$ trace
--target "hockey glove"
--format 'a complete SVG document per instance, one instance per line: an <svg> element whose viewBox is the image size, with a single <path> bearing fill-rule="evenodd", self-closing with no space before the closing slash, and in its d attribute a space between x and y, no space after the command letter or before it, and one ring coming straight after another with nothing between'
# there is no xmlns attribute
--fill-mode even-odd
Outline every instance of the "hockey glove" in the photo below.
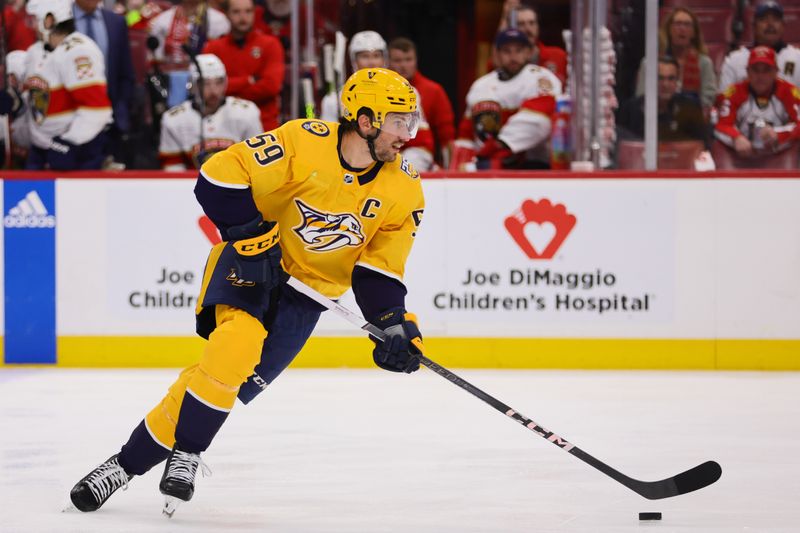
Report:
<svg viewBox="0 0 800 533"><path fill-rule="evenodd" d="M471 141L461 139L457 139L454 144L454 149L451 157L449 169L451 170L462 171L470 170L474 170L475 158L476 152Z"/></svg>
<svg viewBox="0 0 800 533"><path fill-rule="evenodd" d="M227 233L230 243L237 253L234 259L234 267L238 278L243 281L259 283L271 288L280 284L282 279L281 256L279 229L277 222L266 222L259 216L245 224L228 228Z"/></svg>
<svg viewBox="0 0 800 533"><path fill-rule="evenodd" d="M0 115L8 115L12 121L16 116L20 114L22 107L22 101L19 92L14 88L9 86L4 90L0 90Z"/></svg>
<svg viewBox="0 0 800 533"><path fill-rule="evenodd" d="M500 169L504 168L504 164L506 159L513 155L510 149L500 140L492 136L488 136L480 150L476 153L477 159L477 168L482 170L489 169Z"/></svg>
<svg viewBox="0 0 800 533"><path fill-rule="evenodd" d="M482 101L475 104L470 110L473 120L473 129L477 138L484 142L489 138L496 138L500 131L502 118L501 119L502 111L501 106L498 102L492 101Z"/></svg>
<svg viewBox="0 0 800 533"><path fill-rule="evenodd" d="M419 369L420 362L417 356L421 354L420 350L415 346L414 341L421 343L422 338L416 322L416 316L410 313L406 313L403 308L398 307L382 312L372 323L382 329L386 335L386 339L382 342L376 340L376 346L373 352L373 358L377 366L389 371L411 373Z"/></svg>
<svg viewBox="0 0 800 533"><path fill-rule="evenodd" d="M77 146L56 136L52 140L46 156L47 162L50 169L55 170L73 170L77 168Z"/></svg>

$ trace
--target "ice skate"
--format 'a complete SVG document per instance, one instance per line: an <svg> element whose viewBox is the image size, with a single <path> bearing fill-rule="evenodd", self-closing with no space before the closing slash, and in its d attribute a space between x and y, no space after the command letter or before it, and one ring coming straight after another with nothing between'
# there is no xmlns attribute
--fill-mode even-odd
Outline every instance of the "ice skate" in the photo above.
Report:
<svg viewBox="0 0 800 533"><path fill-rule="evenodd" d="M200 455L183 451L176 446L172 451L166 462L165 469L159 487L161 493L165 495L165 504L162 513L171 518L177 508L181 503L190 501L194 492L194 481L198 466L200 465L204 476L212 474L210 470L201 459Z"/></svg>
<svg viewBox="0 0 800 533"><path fill-rule="evenodd" d="M128 474L120 465L118 461L118 455L115 454L93 470L73 487L70 493L71 502L77 509L83 512L90 512L98 510L114 492L121 487L127 489L128 483L133 476Z"/></svg>

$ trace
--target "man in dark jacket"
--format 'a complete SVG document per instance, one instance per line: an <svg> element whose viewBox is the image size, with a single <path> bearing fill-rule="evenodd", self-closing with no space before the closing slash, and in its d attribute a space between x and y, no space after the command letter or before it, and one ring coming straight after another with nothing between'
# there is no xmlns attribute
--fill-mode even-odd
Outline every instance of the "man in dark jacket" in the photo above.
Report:
<svg viewBox="0 0 800 533"><path fill-rule="evenodd" d="M113 123L110 133L112 152L116 160L123 159L121 154L115 152L124 146L124 141L131 131L131 123L130 108L133 96L135 78L133 69L127 24L122 16L101 7L103 0L76 0L73 8L76 30L93 39L102 51L105 59L108 95L113 108Z"/></svg>
<svg viewBox="0 0 800 533"><path fill-rule="evenodd" d="M679 92L680 66L674 58L662 56L659 60L658 69L658 142L694 140L702 140L707 146L710 140L710 130L705 120L701 105L697 99ZM620 140L644 139L644 95L626 101L619 112L617 123L618 132Z"/></svg>

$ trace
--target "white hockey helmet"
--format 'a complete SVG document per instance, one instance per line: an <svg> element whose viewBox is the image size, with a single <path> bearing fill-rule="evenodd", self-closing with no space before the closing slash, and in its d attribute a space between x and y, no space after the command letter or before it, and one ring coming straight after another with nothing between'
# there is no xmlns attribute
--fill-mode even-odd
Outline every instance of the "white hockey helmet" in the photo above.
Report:
<svg viewBox="0 0 800 533"><path fill-rule="evenodd" d="M368 30L354 34L349 45L349 52L351 63L355 69L356 61L356 54L360 52L371 51L381 51L386 61L387 55L387 44L380 34L374 31Z"/></svg>
<svg viewBox="0 0 800 533"><path fill-rule="evenodd" d="M196 56L196 63L192 62L190 67L191 73L192 84L196 84L199 78L207 79L226 78L226 69L219 57L213 54L200 54ZM198 73L198 65L200 69Z"/></svg>
<svg viewBox="0 0 800 533"><path fill-rule="evenodd" d="M26 7L26 11L31 15L35 16L37 21L37 27L42 36L42 41L47 42L50 33L56 25L74 18L73 9L74 0L29 0ZM52 16L52 21L48 23L48 16Z"/></svg>
<svg viewBox="0 0 800 533"><path fill-rule="evenodd" d="M15 50L8 53L6 57L6 66L9 75L14 75L20 84L24 81L27 55L25 51L19 50Z"/></svg>

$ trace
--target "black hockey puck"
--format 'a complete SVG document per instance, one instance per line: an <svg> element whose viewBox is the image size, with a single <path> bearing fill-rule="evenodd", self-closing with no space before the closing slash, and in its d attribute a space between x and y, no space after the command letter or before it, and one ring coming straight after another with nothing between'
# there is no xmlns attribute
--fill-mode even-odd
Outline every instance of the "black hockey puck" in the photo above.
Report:
<svg viewBox="0 0 800 533"><path fill-rule="evenodd" d="M639 515L639 520L661 520L663 515L659 512L640 512Z"/></svg>

